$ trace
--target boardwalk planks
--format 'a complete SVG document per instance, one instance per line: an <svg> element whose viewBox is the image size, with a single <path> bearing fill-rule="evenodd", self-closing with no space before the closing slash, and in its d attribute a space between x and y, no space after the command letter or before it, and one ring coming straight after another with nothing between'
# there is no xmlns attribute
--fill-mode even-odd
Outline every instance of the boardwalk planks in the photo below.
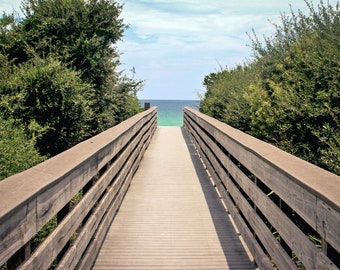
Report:
<svg viewBox="0 0 340 270"><path fill-rule="evenodd" d="M254 269L255 265L250 260L215 191L190 142L186 140L180 127L158 127L156 132L135 176L132 181L128 192L117 215L110 228L93 269L183 269Z"/></svg>
<svg viewBox="0 0 340 270"><path fill-rule="evenodd" d="M47 269L51 267L59 269L90 269L96 259L95 269L253 269L254 265L247 256L240 239L228 217L232 217L260 269L295 269L302 266L306 269L338 269L336 265L340 249L340 178L207 116L186 107L184 114L184 125L199 154L200 160L191 143L178 127L157 127L157 108L152 108L26 171L0 182L0 265L8 261L7 269ZM30 241L47 222L57 216L57 226L40 246L31 251ZM207 169L228 211L222 207L202 165L201 160ZM321 239L320 248L310 241L311 236ZM81 195L78 203L74 204L72 200L79 191ZM156 139L150 140L156 130ZM145 159L141 160L146 150Z"/></svg>

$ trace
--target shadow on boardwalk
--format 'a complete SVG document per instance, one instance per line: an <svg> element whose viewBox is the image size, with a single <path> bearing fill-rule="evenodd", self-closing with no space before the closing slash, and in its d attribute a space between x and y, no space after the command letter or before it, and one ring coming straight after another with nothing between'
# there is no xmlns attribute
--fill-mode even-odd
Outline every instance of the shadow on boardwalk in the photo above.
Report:
<svg viewBox="0 0 340 270"><path fill-rule="evenodd" d="M182 132L198 177L214 224L215 228L229 268L228 269L240 270L241 269L256 269L256 265L250 259L246 252L244 247L241 242L239 233L235 229L231 221L228 216L228 214L222 203L218 197L217 193L210 180L208 175L194 146L184 128L182 128Z"/></svg>

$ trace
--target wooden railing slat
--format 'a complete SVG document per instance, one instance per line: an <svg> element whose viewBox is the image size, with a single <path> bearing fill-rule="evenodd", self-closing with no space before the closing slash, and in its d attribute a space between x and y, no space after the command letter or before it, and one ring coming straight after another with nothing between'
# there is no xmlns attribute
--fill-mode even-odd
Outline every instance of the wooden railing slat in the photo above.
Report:
<svg viewBox="0 0 340 270"><path fill-rule="evenodd" d="M255 181L261 181L307 223L321 236L322 240L330 245L339 252L340 235L338 227L340 223L339 205L340 199L340 177L326 171L286 153L267 143L262 142L227 125L189 108L184 109L184 125L193 138L197 148L201 151L208 169L213 178L226 205L233 212L232 216L236 217L238 225L244 226L242 219L246 221L260 240L276 265L281 269L296 268L290 257L275 239L268 227L256 213L260 210L266 221L276 229L280 236L303 263L306 269L315 269L321 262L324 269L332 269L337 266L327 257L327 251L317 248L300 229L257 185ZM253 252L257 253L259 249L254 247L256 241L246 233L245 239ZM257 260L262 259L262 254L254 255ZM243 166L250 175L251 179L243 171ZM242 214L242 218L237 214L239 210ZM233 177L233 182L229 177ZM240 187L243 191L239 191Z"/></svg>
<svg viewBox="0 0 340 270"><path fill-rule="evenodd" d="M305 266L309 269L316 263L315 259L319 251L292 222L292 221L281 212L264 193L260 191L257 187L236 165L232 163L228 157L225 157L224 153L214 144L210 138L204 134L200 134L206 144L212 147L212 151L241 187L248 195L269 221L284 239L291 240L287 243L292 249L296 250L296 255L303 261ZM226 174L209 150L206 147L205 152L208 153L210 162L214 162L214 170L217 171L220 179L227 179L224 181L222 180L227 188L234 188L234 185L230 184L230 180L225 176ZM288 260L284 260L284 265L278 263L279 254L285 254L277 248L277 243L272 242L272 246L269 246L268 251L271 252L276 252L276 262L278 267L287 269ZM261 238L261 241L267 241L271 235L266 235ZM256 229L259 220L251 225ZM237 198L241 197L235 194L239 192L235 189L233 193ZM201 140L200 145L204 144ZM263 226L261 230L266 229ZM286 184L289 188L289 183ZM274 216L273 213L277 213Z"/></svg>
<svg viewBox="0 0 340 270"><path fill-rule="evenodd" d="M97 210L101 209L106 211L106 214L101 213L98 211L93 214L97 220L101 220L100 229L93 236L93 243L91 243L86 254L81 258L80 269L83 269L87 267L87 265L91 265L96 257L95 255L97 254L106 234L106 232L114 217L121 203L129 185L136 168L137 168L140 161L151 137L150 135L146 135L147 139L147 143L141 142L138 151L134 151L132 155L128 156L128 162L125 167L120 173L117 180L117 187L112 187L108 192L106 196L102 201L106 200L106 203L110 202L111 203L104 206L99 205ZM121 188L119 193L114 189ZM112 200L114 194L117 194L116 198ZM64 269L61 266L60 269Z"/></svg>
<svg viewBox="0 0 340 270"><path fill-rule="evenodd" d="M98 228L98 223L101 219L98 213L104 214L108 209L97 209L97 202L119 170L121 174L130 174L129 170L134 170L140 160L133 158L138 156L153 133L157 124L157 112L155 107L133 117L114 127L26 171L11 177L0 182L0 190L6 192L6 190L13 192L13 197L0 197L0 265L7 261L17 250L23 246L60 210L66 206L76 193L86 186L101 169L106 170L100 179L92 185L82 199L60 223L54 231L42 244L20 267L24 269L46 269L68 242L70 238L81 224L83 219L93 210L98 211L93 219L89 218L84 226L86 238L78 245L86 248L92 238L90 232L95 233ZM121 196L116 194L120 189L120 185L113 184L106 206L111 205L114 198L118 199L116 209L121 201ZM78 262L80 257L72 259Z"/></svg>
<svg viewBox="0 0 340 270"><path fill-rule="evenodd" d="M279 269L283 268L286 269L298 269L291 261L279 245L272 234L260 219L254 212L255 211L249 204L246 199L242 196L240 192L231 181L224 170L220 166L218 159L224 163L230 158L225 157L223 160L223 154L220 149L214 147L213 152L205 145L214 146L210 138L209 138L203 134L199 134L202 139L196 138L207 158L211 164L218 178L224 185L229 194L231 194L239 209L242 213L246 213L248 218L247 220L251 225L255 232L262 242L266 243L267 250L275 260L276 263ZM249 180L243 181L243 185L239 182L242 188L246 190L257 189ZM234 165L234 170L239 176L243 173ZM228 209L235 207L230 201L227 205ZM214 155L218 156L216 159Z"/></svg>
<svg viewBox="0 0 340 270"><path fill-rule="evenodd" d="M258 266L262 269L272 269L272 264L268 257L258 245L255 239L254 235L249 229L240 215L238 209L231 200L230 195L227 191L223 182L220 178L218 172L212 164L214 163L213 159L214 159L206 149L206 148L197 134L195 134L196 130L192 127L191 134L196 144L196 146L200 153L205 165L214 181L219 192L223 200L227 207L228 212L229 212L237 225L239 230L244 238L247 244L249 249L254 257ZM195 126L195 123L187 123L186 126Z"/></svg>

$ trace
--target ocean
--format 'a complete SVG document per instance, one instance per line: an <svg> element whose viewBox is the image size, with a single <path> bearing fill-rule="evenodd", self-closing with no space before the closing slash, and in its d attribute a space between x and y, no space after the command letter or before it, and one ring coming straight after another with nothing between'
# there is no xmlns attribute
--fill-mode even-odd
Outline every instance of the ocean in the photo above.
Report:
<svg viewBox="0 0 340 270"><path fill-rule="evenodd" d="M158 108L158 126L183 126L183 109L187 106L192 108L198 110L199 104L199 100L163 100L142 99L140 102L143 108L145 103L150 103L150 107L157 106Z"/></svg>

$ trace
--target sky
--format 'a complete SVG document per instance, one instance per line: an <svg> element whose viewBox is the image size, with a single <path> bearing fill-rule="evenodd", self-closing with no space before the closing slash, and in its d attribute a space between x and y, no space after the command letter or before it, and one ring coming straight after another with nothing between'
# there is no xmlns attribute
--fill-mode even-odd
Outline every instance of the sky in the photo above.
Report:
<svg viewBox="0 0 340 270"><path fill-rule="evenodd" d="M138 80L144 80L144 89L137 94L140 99L157 99L194 100L204 93L203 81L205 76L225 68L232 68L251 59L252 55L251 41L248 35L254 29L258 37L273 35L275 28L272 23L281 23L280 17L282 13L290 13L290 7L295 11L301 10L305 13L309 10L303 0L151 0L115 0L124 6L121 17L129 27L124 33L123 39L117 45L120 56L121 65L120 70ZM0 11L10 12L14 9L19 10L21 0L0 0ZM329 0L334 7L338 0ZM317 0L311 0L316 5L320 2Z"/></svg>

